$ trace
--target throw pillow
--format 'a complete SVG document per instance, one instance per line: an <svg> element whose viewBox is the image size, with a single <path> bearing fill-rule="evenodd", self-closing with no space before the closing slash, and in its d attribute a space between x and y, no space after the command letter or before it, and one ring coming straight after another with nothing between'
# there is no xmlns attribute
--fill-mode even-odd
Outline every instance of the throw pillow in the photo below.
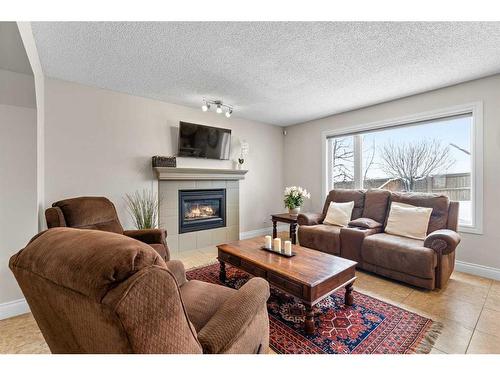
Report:
<svg viewBox="0 0 500 375"><path fill-rule="evenodd" d="M340 226L347 226L347 225L351 219L352 212L354 205L354 201L349 201L351 202L346 202L342 203L338 202L330 202L328 210L325 218L323 222L325 224Z"/></svg>
<svg viewBox="0 0 500 375"><path fill-rule="evenodd" d="M412 205L395 202L392 202L385 230L386 233L415 239L424 240L427 234L427 230L432 212L432 208L412 206Z"/></svg>
<svg viewBox="0 0 500 375"><path fill-rule="evenodd" d="M359 218L348 222L349 226L362 228L369 229L374 229L382 227L382 224L372 219L368 218Z"/></svg>

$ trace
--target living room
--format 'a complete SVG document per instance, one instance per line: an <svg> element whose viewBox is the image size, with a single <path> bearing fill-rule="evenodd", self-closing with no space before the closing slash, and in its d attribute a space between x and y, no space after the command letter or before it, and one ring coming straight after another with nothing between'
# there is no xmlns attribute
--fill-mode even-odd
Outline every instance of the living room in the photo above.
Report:
<svg viewBox="0 0 500 375"><path fill-rule="evenodd" d="M439 354L500 354L500 257L496 250L500 214L496 207L500 103L500 23L475 20L391 22L366 21L290 22L237 22L147 21L63 22L65 15L26 22L21 14L0 23L1 216L0 279L0 354L147 354L343 354Z"/></svg>

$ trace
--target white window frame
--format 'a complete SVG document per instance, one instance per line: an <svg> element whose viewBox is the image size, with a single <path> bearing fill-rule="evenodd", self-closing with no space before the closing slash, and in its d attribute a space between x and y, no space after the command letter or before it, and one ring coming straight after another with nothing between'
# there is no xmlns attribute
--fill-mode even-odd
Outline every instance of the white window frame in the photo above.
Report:
<svg viewBox="0 0 500 375"><path fill-rule="evenodd" d="M321 133L322 153L322 194L325 199L328 193L330 172L328 166L332 164L326 158L332 159L328 151L328 138L342 136L348 136L354 133L371 131L400 126L409 125L420 122L432 120L469 113L472 113L471 155L472 159L471 163L473 169L471 175L472 199L472 225L459 225L459 232L478 234L483 234L483 132L483 103L480 101L446 108L418 113L391 119L351 126L342 126L330 130L326 130Z"/></svg>

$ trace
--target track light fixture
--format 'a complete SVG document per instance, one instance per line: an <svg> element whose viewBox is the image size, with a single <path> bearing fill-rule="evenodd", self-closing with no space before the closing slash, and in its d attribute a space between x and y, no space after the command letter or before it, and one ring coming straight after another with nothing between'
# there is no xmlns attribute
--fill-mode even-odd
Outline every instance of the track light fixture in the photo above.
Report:
<svg viewBox="0 0 500 375"><path fill-rule="evenodd" d="M203 99L203 104L201 108L203 112L207 112L211 107L212 105L216 107L216 113L220 114L224 112L225 112L225 116L228 118L232 116L233 111L233 107L229 105L225 104L220 100L209 100Z"/></svg>

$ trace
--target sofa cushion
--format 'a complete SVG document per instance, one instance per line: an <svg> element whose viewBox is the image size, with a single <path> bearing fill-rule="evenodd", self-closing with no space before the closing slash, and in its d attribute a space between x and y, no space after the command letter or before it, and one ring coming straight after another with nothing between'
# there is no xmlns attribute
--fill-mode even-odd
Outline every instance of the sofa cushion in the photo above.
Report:
<svg viewBox="0 0 500 375"><path fill-rule="evenodd" d="M351 227L356 227L368 229L376 229L382 227L381 223L369 218L359 218L349 222L348 225Z"/></svg>
<svg viewBox="0 0 500 375"><path fill-rule="evenodd" d="M342 203L347 202L354 201L354 207L352 212L351 219L356 219L362 216L364 205L364 200L365 194L364 190L340 189L337 189L330 191L326 199L323 209L323 217L326 216L330 203L331 202L338 202Z"/></svg>
<svg viewBox="0 0 500 375"><path fill-rule="evenodd" d="M429 223L427 234L439 229L443 229L447 228L449 204L449 198L443 195L422 193L411 193L393 192L391 195L391 201L408 204L419 207L429 207L433 209Z"/></svg>
<svg viewBox="0 0 500 375"><path fill-rule="evenodd" d="M371 189L365 192L365 202L362 217L372 219L380 223L384 223L386 218L388 207L389 202L391 194L390 191L381 189Z"/></svg>
<svg viewBox="0 0 500 375"><path fill-rule="evenodd" d="M354 201L349 202L331 202L325 218L323 221L324 224L327 224L341 226L347 226L347 225L351 219L352 212L354 205Z"/></svg>
<svg viewBox="0 0 500 375"><path fill-rule="evenodd" d="M299 239L300 245L306 247L322 251L328 253L336 255L340 254L340 231L342 227L322 224L317 225L307 226L299 226Z"/></svg>
<svg viewBox="0 0 500 375"><path fill-rule="evenodd" d="M236 290L219 285L204 282L196 280L191 280L182 285L180 289L182 299L189 318L191 322L194 326L197 332L201 330L224 302L237 291Z"/></svg>
<svg viewBox="0 0 500 375"><path fill-rule="evenodd" d="M389 213L385 230L386 233L422 240L425 240L426 235L431 213L432 213L432 208L424 207L417 207L406 204L396 202L392 202Z"/></svg>
<svg viewBox="0 0 500 375"><path fill-rule="evenodd" d="M435 270L437 263L437 255L433 250L423 247L423 241L384 233L378 233L365 238L363 242L361 254L364 262L370 263L390 270L393 270L422 278L434 278Z"/></svg>

